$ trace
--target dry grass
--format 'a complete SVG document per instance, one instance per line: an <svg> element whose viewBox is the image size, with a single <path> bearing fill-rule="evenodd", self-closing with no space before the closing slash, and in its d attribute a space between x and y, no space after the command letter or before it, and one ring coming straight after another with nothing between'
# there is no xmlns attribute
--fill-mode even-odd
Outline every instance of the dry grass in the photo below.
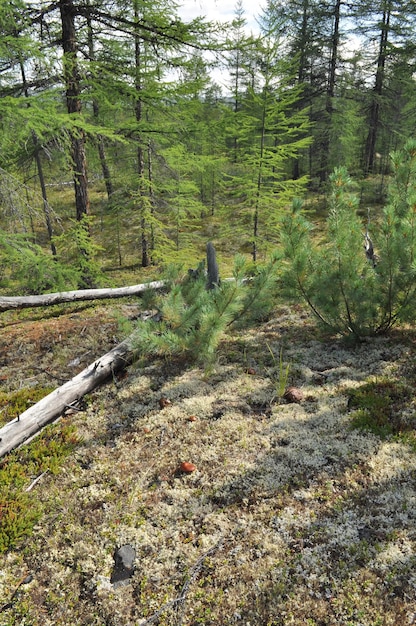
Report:
<svg viewBox="0 0 416 626"><path fill-rule="evenodd" d="M120 381L112 381L89 397L86 410L70 417L82 441L58 475L47 474L33 488L46 509L33 534L17 549L3 556L0 568L0 607L8 602L20 581L30 573L34 579L19 588L10 607L0 612L1 626L109 625L120 626L155 624L168 626L225 625L416 625L415 508L416 454L398 436L382 439L374 434L352 428L352 415L347 406L349 390L378 377L415 383L413 338L403 332L390 339L377 339L349 348L334 338L319 337L309 317L302 311L281 307L271 321L250 332L235 333L221 347L217 367L210 376L178 360L135 364ZM111 347L117 331L111 313L104 307L82 308L58 319L30 321L4 326L0 376L3 388L15 388L18 381L50 382L51 374L65 378L79 371L69 365L77 357L91 361ZM129 584L114 589L110 582L114 550L125 542L134 545L137 554L136 571ZM290 364L290 383L302 388L305 399L300 405L276 401L276 366L267 347ZM197 465L197 471L186 475L177 469L183 460ZM167 397L172 403L160 409L159 398ZM414 412L412 399L403 410Z"/></svg>

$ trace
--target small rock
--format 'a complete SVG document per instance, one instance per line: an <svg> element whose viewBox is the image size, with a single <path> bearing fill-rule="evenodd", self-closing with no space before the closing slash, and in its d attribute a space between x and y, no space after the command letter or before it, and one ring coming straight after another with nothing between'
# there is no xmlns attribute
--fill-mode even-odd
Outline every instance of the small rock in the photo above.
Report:
<svg viewBox="0 0 416 626"><path fill-rule="evenodd" d="M285 392L283 396L283 397L287 402L294 403L301 403L304 398L303 392L299 389L295 387L288 387Z"/></svg>
<svg viewBox="0 0 416 626"><path fill-rule="evenodd" d="M121 586L128 583L128 580L134 575L134 564L136 556L136 551L131 545L127 544L117 549L114 554L115 565L109 581L116 587Z"/></svg>

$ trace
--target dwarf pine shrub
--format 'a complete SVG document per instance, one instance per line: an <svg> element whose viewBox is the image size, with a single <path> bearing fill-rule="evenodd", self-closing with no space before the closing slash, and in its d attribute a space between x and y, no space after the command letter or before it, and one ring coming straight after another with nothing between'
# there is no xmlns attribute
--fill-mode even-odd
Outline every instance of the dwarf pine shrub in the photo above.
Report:
<svg viewBox="0 0 416 626"><path fill-rule="evenodd" d="M272 292L276 283L276 270L278 259L277 254L253 276L248 277L246 260L241 256L235 257L233 280L224 280L213 288L207 289L207 281L204 272L188 275L184 281L178 267L173 275L170 267L170 286L167 294L159 299L158 306L160 313L155 320L139 321L135 331L136 343L139 354L170 357L176 355L185 356L207 368L211 367L216 357L216 351L219 343L231 326L251 323L255 319L263 319L273 304Z"/></svg>
<svg viewBox="0 0 416 626"><path fill-rule="evenodd" d="M393 177L386 206L373 222L371 236L376 253L375 262L367 258L365 248L366 225L358 214L358 196L353 192L352 182L344 168L336 169L330 179L329 213L322 237L314 236L313 226L303 213L300 201L294 201L291 212L282 219L282 244L285 263L282 274L282 284L287 291L305 301L322 324L334 332L359 338L387 332L395 324L405 321L414 321L416 316L416 283L415 279L416 231L416 140L409 140L403 150L392 154Z"/></svg>

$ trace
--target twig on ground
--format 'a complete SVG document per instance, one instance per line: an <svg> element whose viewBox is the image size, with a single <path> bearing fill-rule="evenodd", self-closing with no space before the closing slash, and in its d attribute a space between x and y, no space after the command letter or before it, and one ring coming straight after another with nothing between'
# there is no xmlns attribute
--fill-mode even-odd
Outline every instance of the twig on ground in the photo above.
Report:
<svg viewBox="0 0 416 626"><path fill-rule="evenodd" d="M162 447L165 433L166 431L166 427L162 427L159 440L159 447Z"/></svg>
<svg viewBox="0 0 416 626"><path fill-rule="evenodd" d="M67 378L65 379L55 375L56 374L53 374L47 370L36 366L32 366L33 369L40 372L44 373L50 377L61 382L65 383L69 380Z"/></svg>
<svg viewBox="0 0 416 626"><path fill-rule="evenodd" d="M176 626L182 626L185 609L185 604L190 587L194 582L202 568L206 559L217 551L223 544L225 538L221 538L217 543L208 550L198 559L189 572L189 576L182 589L178 597L166 603L155 613L145 621L140 624L140 626L149 626L157 621L162 614L172 607L177 606L178 616Z"/></svg>
<svg viewBox="0 0 416 626"><path fill-rule="evenodd" d="M33 488L42 478L44 476L48 473L49 469L47 469L36 478L33 480L31 484L27 487L25 491L28 492L32 490Z"/></svg>
<svg viewBox="0 0 416 626"><path fill-rule="evenodd" d="M16 600L21 587L24 585L28 584L33 580L33 576L30 574L26 576L19 582L19 583L12 594L10 600L5 604L0 607L0 613L5 611L13 607L13 605Z"/></svg>

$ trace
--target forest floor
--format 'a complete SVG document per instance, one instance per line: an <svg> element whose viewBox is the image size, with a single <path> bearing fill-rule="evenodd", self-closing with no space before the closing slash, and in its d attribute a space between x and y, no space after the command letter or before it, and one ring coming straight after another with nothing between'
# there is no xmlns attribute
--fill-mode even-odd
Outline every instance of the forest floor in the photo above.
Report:
<svg viewBox="0 0 416 626"><path fill-rule="evenodd" d="M15 547L0 555L0 626L108 625L115 626L277 625L392 626L416 624L416 448L414 444L416 401L415 333L406 329L353 346L319 333L306 310L281 305L270 320L253 329L235 332L221 344L216 367L210 374L180 359L138 362L84 399L86 404L61 419L54 429L72 426L76 433L73 449L57 469L29 477L22 488L42 510L31 535L22 537ZM121 340L116 316L135 314L136 305L122 301L6 314L0 318L0 391L6 394L27 388L59 386ZM112 580L115 550L126 544L135 551L134 573L123 585ZM279 363L279 354L290 368L288 381L303 393L302 401L294 404L279 398L277 392L284 372ZM24 447L2 463L18 463ZM180 470L183 461L194 465L192 473Z"/></svg>

